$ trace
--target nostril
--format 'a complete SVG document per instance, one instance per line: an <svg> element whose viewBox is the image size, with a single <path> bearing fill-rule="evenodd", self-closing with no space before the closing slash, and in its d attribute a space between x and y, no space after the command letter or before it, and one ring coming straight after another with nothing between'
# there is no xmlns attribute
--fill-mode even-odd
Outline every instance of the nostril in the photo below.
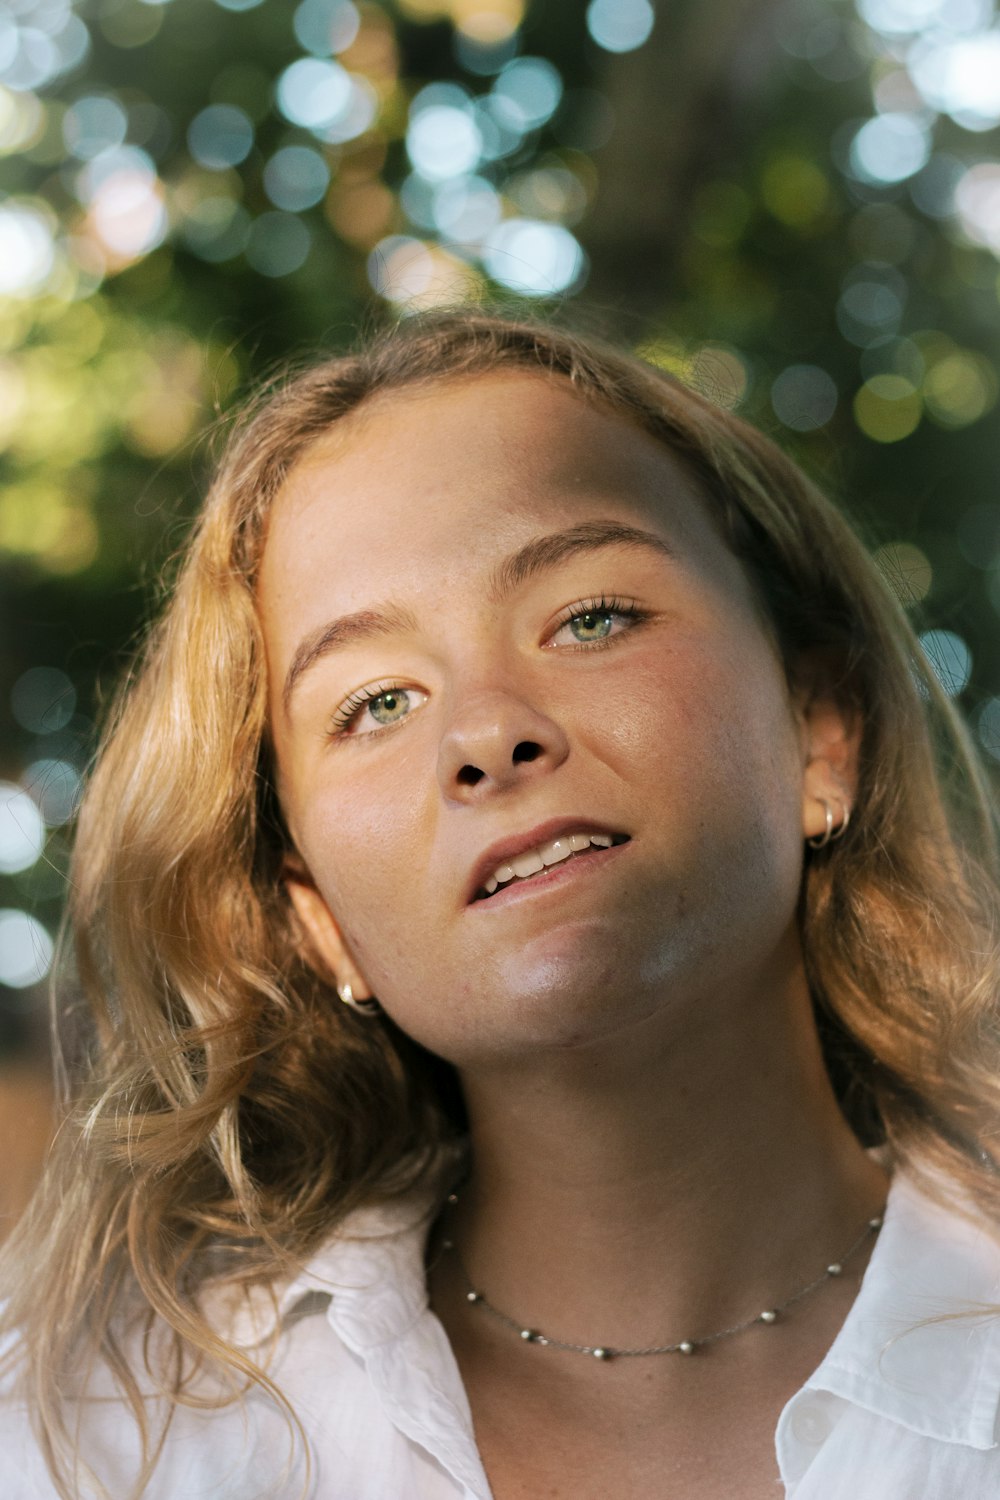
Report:
<svg viewBox="0 0 1000 1500"><path fill-rule="evenodd" d="M503 747L498 747L498 762L494 765L491 758L487 759L484 768L472 762L464 762L455 774L455 784L466 789L476 788L483 780L500 784L522 764L528 764L545 757L543 746L537 742L525 740L515 743L505 773L503 757L506 752Z"/></svg>

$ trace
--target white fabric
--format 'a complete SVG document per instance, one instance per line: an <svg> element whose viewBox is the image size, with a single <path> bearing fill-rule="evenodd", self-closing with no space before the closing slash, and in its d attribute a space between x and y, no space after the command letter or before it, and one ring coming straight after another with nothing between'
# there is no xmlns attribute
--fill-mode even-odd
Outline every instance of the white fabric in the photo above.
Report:
<svg viewBox="0 0 1000 1500"><path fill-rule="evenodd" d="M775 1448L786 1497L809 1500L994 1500L1000 1495L997 1419L1000 1399L1000 1317L983 1309L1000 1303L1000 1246L989 1234L937 1207L901 1177L892 1186L885 1221L856 1302L826 1358L781 1414ZM475 1445L467 1399L446 1335L426 1304L423 1257L428 1215L413 1204L362 1212L279 1296L283 1323L273 1375L302 1420L313 1457L309 1494L316 1500L489 1500L489 1487ZM145 1494L152 1500L294 1500L302 1493L302 1464L289 1465L285 1423L257 1393L242 1406L209 1412L181 1409L174 1418L160 1464ZM31 1439L26 1413L9 1400L0 1405L0 1495L5 1500L51 1500L53 1491ZM127 1477L135 1455L119 1408L107 1401L86 1405L86 1450L116 1500L130 1492ZM927 1324L924 1319L972 1308L973 1315Z"/></svg>

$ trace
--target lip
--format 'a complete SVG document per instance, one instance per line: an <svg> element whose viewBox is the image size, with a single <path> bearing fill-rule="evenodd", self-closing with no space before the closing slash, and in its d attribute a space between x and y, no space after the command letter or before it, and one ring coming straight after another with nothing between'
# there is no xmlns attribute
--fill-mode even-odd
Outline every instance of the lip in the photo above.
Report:
<svg viewBox="0 0 1000 1500"><path fill-rule="evenodd" d="M472 871L466 892L466 905L478 904L477 898L487 879L499 864L509 862L517 856L560 837L579 832L603 834L620 841L631 839L622 829L612 827L585 815L552 818L523 833L498 841L485 850ZM546 882L549 875L562 871L576 861L571 860L555 865L533 877L531 882L513 882L503 890L510 890L516 885L534 884L538 881ZM594 849L589 859L624 846L620 842L607 850ZM498 891L489 901L495 900L502 892Z"/></svg>

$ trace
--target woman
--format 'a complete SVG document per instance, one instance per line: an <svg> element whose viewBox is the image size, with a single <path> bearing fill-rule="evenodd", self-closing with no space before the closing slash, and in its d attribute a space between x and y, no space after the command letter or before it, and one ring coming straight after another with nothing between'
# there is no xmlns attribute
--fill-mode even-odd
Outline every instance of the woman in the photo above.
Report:
<svg viewBox="0 0 1000 1500"><path fill-rule="evenodd" d="M537 1497L987 1497L1000 1487L994 1432L1000 1388L997 1109L995 822L975 755L897 608L845 523L765 438L637 360L541 327L459 314L409 326L276 390L235 432L157 631L121 700L81 814L72 897L80 975L92 1020L74 1020L69 1111L45 1185L6 1253L9 1385L0 1452L4 1496L302 1496L347 1500Z"/></svg>

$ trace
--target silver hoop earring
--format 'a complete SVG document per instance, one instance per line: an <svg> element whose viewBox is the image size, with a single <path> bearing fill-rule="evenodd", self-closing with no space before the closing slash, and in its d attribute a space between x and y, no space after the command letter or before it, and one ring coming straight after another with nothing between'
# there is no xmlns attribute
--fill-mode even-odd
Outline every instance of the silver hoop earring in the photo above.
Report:
<svg viewBox="0 0 1000 1500"><path fill-rule="evenodd" d="M355 998L351 985L346 984L336 986L339 999L345 1004L360 1014L371 1017L381 1014L381 1006L375 998Z"/></svg>
<svg viewBox="0 0 1000 1500"><path fill-rule="evenodd" d="M825 798L817 798L824 806L826 826L822 834L808 837L806 841L811 848L820 849L826 846L830 842L842 837L850 820L850 810L846 802L841 804L843 812L843 816L841 821L835 828L832 808Z"/></svg>
<svg viewBox="0 0 1000 1500"><path fill-rule="evenodd" d="M834 828L830 834L830 840L833 841L842 837L846 830L850 821L850 809L846 803L842 804L843 810L843 816L841 822Z"/></svg>

